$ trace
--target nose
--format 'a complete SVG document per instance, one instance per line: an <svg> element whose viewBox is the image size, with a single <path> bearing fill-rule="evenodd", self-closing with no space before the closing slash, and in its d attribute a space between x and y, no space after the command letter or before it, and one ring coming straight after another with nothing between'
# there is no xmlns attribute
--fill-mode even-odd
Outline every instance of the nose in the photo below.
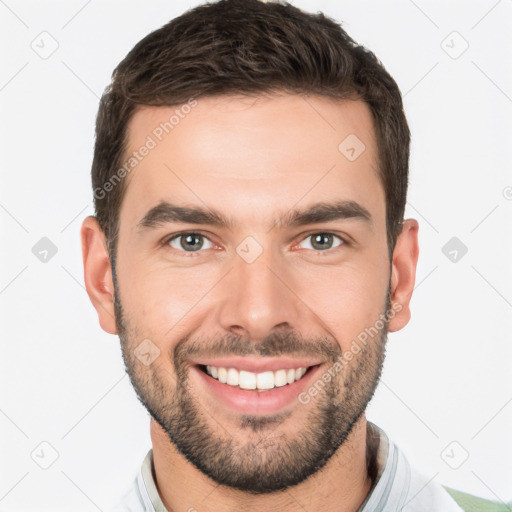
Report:
<svg viewBox="0 0 512 512"><path fill-rule="evenodd" d="M296 285L291 271L286 266L286 262L279 261L279 256L272 256L269 251L264 251L256 260L250 263L238 256L234 257L233 267L227 276L218 311L218 320L221 328L236 335L243 336L255 341L259 341L276 329L294 329L304 333L304 328L299 322L306 322L311 314L308 308L295 291Z"/></svg>

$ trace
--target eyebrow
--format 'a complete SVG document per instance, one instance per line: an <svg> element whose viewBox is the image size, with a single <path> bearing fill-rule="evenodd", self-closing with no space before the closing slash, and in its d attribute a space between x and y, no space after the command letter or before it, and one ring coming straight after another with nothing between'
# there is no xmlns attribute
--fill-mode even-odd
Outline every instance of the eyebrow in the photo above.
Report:
<svg viewBox="0 0 512 512"><path fill-rule="evenodd" d="M215 209L196 206L178 206L166 201L162 201L147 212L137 225L138 231L143 231L156 228L169 223L176 223L203 224L227 228L232 230L236 223L232 217L228 217ZM368 210L356 202L344 200L331 203L322 202L314 204L305 209L294 209L280 216L273 224L278 227L298 227L310 224L349 219L356 219L371 223L372 217Z"/></svg>

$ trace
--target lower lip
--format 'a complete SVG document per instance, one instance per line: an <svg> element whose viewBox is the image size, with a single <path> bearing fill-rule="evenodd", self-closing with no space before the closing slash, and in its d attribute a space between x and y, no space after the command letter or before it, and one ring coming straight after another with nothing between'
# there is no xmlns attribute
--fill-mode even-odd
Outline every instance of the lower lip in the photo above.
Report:
<svg viewBox="0 0 512 512"><path fill-rule="evenodd" d="M309 385L322 366L318 365L307 369L306 373L301 379L290 384L264 391L250 390L245 390L226 384L221 383L201 370L198 366L191 367L191 371L200 379L201 384L205 386L208 393L213 395L218 400L234 412L242 414L259 415L274 414L282 411L296 402L299 395Z"/></svg>

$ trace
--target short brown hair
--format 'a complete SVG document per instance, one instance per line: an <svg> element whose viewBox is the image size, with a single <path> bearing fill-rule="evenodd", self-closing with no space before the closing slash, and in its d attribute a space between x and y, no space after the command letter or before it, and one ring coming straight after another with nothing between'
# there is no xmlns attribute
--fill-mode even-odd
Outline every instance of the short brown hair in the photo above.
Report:
<svg viewBox="0 0 512 512"><path fill-rule="evenodd" d="M284 2L276 1L265 3L259 0L221 0L191 9L143 38L118 65L101 99L96 122L96 135L92 171L92 179L96 217L106 237L111 263L115 262L120 209L125 190L124 179L116 186L104 187L120 168L127 145L127 127L138 105L167 106L181 105L193 98L226 94L242 94L253 95L281 91L302 94L315 94L337 99L360 99L368 104L372 112L377 138L379 164L378 170L386 196L386 222L389 253L391 257L402 224L407 194L410 135L398 86L374 54L351 39L338 23L321 13L310 14Z"/></svg>

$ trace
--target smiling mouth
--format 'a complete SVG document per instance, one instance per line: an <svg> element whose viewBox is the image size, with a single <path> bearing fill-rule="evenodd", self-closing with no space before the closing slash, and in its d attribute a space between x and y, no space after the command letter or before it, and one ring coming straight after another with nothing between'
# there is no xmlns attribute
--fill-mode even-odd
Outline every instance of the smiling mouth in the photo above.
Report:
<svg viewBox="0 0 512 512"><path fill-rule="evenodd" d="M293 383L303 378L305 374L318 365L307 367L300 367L293 369L281 369L274 371L265 371L260 373L256 373L243 370L238 370L234 368L217 367L209 365L199 365L199 369L214 379L223 384L245 390L268 391L278 387L282 387Z"/></svg>

